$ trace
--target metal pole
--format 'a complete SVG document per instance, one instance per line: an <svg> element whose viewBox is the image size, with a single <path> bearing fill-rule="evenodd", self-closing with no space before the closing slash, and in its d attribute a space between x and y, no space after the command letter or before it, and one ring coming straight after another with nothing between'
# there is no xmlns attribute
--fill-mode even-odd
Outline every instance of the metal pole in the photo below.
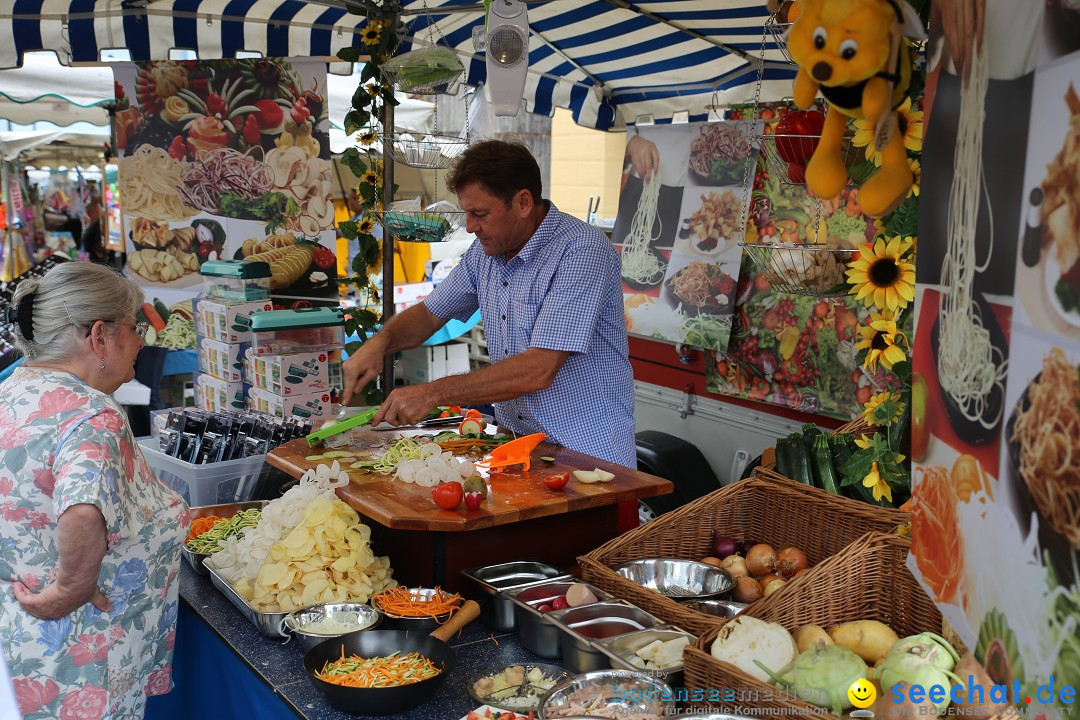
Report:
<svg viewBox="0 0 1080 720"><path fill-rule="evenodd" d="M383 269L382 278L383 324L389 321L394 313L394 263L395 257L394 246L395 240L384 224L383 231ZM383 159L383 210L388 209L393 201L394 171L394 161L392 149L384 145L382 149ZM393 353L384 356L384 364L381 385L384 395L388 395L394 388L395 377ZM387 136L394 131L394 105L388 102L384 105L383 116L383 131ZM389 27L395 27L397 22L396 14L391 13L387 19Z"/></svg>

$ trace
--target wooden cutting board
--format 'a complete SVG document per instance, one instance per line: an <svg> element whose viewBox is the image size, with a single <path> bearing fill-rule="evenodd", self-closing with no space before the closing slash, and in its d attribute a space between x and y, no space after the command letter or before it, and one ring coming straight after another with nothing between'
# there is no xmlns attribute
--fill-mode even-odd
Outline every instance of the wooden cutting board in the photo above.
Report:
<svg viewBox="0 0 1080 720"><path fill-rule="evenodd" d="M670 493L674 490L671 481L543 442L533 453L530 471L522 471L520 466L513 466L505 472L492 472L487 479L490 492L479 510L469 512L463 504L453 510L443 510L434 503L430 488L393 480L389 476L362 470L350 471L351 484L338 490L338 496L363 516L393 529L461 532L480 529ZM306 457L327 452L322 448L309 448L303 438L280 446L268 454L267 462L296 478L320 464L331 464L332 460L306 461ZM573 479L561 490L550 490L542 482L544 476L560 471L591 470L596 468L607 470L616 476L612 482L587 484ZM406 434L414 436L418 433L388 431L380 434L384 442ZM357 452L372 449L368 446L337 448ZM538 460L543 456L555 458L554 464ZM338 461L347 469L351 460L345 458Z"/></svg>

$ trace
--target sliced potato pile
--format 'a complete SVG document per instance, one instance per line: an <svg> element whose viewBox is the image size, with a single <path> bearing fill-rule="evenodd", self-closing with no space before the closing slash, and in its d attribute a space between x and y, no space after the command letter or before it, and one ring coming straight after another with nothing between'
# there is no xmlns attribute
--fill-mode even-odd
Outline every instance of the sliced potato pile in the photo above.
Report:
<svg viewBox="0 0 1080 720"><path fill-rule="evenodd" d="M304 512L304 519L272 547L253 584L242 578L234 588L259 612L285 612L322 602L367 602L370 596L398 584L391 577L389 557L375 557L370 546L370 528L360 523L358 515L343 501L320 496L310 502Z"/></svg>

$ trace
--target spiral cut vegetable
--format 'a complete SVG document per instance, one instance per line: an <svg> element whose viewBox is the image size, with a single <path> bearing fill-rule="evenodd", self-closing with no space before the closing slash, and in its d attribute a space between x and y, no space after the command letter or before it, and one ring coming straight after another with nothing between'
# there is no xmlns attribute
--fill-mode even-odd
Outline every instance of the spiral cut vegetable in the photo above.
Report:
<svg viewBox="0 0 1080 720"><path fill-rule="evenodd" d="M210 529L187 541L186 546L193 552L205 554L211 554L223 550L219 541L233 537L242 537L247 529L255 527L261 518L261 510L257 508L253 508L239 512L228 520L220 519Z"/></svg>
<svg viewBox="0 0 1080 720"><path fill-rule="evenodd" d="M316 673L316 677L327 682L348 687L369 688L392 687L415 683L432 678L441 673L441 669L428 658L417 652L401 655L399 651L387 656L364 659L355 654L349 657L344 657L344 646L342 646L341 658L333 662L326 662L321 671Z"/></svg>
<svg viewBox="0 0 1080 720"><path fill-rule="evenodd" d="M388 474L394 473L402 460L421 458L422 444L410 438L401 438L391 443L384 454L380 457L374 460L358 461L351 464L349 468L356 469L363 468L372 470L377 473Z"/></svg>

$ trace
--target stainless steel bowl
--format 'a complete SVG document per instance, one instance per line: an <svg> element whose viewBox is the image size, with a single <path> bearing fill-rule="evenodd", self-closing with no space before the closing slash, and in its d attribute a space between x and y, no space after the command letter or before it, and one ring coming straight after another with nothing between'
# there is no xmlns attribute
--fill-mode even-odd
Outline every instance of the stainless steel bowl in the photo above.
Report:
<svg viewBox="0 0 1080 720"><path fill-rule="evenodd" d="M693 599L713 597L729 592L735 585L734 580L724 569L702 562L673 558L645 558L624 563L614 568L620 575L647 588L674 599Z"/></svg>
<svg viewBox="0 0 1080 720"><path fill-rule="evenodd" d="M674 694L670 685L647 674L622 670L600 670L579 675L556 686L542 698L540 706L540 719L547 720L557 718L590 717L589 711L597 710L602 707L616 710L615 717L628 716L652 715L659 719L675 710ZM581 707L573 702L584 697L595 697L600 700L595 706Z"/></svg>
<svg viewBox="0 0 1080 720"><path fill-rule="evenodd" d="M386 629L410 630L422 633L429 633L442 625L452 616L453 612L444 613L434 616L402 616L383 610L379 604L379 596L377 595L371 598L371 605L382 614L386 621ZM437 590L433 588L408 588L411 595L416 598L429 599L434 596ZM450 594L445 591L441 591L446 595Z"/></svg>
<svg viewBox="0 0 1080 720"><path fill-rule="evenodd" d="M572 677L573 673L557 666L538 663L519 663L521 664L491 668L476 674L469 679L467 689L470 696L476 702L516 713L526 713L538 711L540 701L545 694L557 684ZM487 690L477 685L487 678L492 678L517 667L522 669L522 682L495 690ZM534 678L538 682L532 682L528 676L538 670L542 677Z"/></svg>
<svg viewBox="0 0 1080 720"><path fill-rule="evenodd" d="M309 651L316 645L328 639L340 637L356 632L373 629L381 623L382 617L378 611L365 604L355 603L326 603L294 611L284 617L283 624L298 640L305 652ZM354 629L343 632L317 632L314 624L324 620L332 620L353 626Z"/></svg>
<svg viewBox="0 0 1080 720"><path fill-rule="evenodd" d="M686 607L696 611L711 615L730 619L747 607L747 603L738 602L733 600L713 599L702 599L698 600L689 600L682 603Z"/></svg>

